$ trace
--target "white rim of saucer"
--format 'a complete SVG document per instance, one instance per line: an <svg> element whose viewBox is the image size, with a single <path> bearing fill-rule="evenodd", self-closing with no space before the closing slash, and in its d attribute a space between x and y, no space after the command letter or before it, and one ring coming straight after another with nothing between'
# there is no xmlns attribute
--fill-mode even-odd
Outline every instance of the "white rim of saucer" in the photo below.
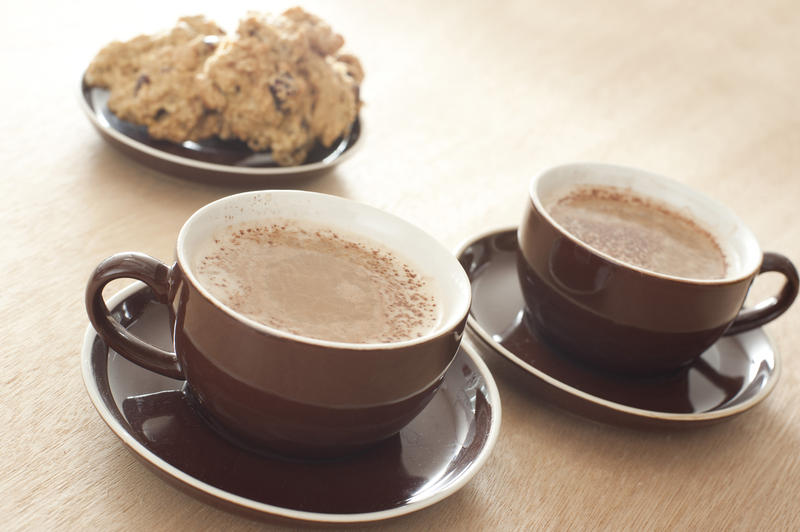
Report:
<svg viewBox="0 0 800 532"><path fill-rule="evenodd" d="M81 76L77 91L78 102L82 110L95 127L127 146L154 158L186 167L240 176L265 177L287 177L332 167L351 157L356 148L361 144L360 140L364 133L364 125L360 114L356 117L360 130L358 138L337 154L335 152L329 155L322 161L302 165L283 167L246 167L204 162L168 153L146 145L120 132L107 123L101 122L83 95L84 72ZM327 159L336 155L331 161Z"/></svg>
<svg viewBox="0 0 800 532"><path fill-rule="evenodd" d="M485 383L491 407L492 417L486 441L479 453L457 481L426 498L393 509L362 513L336 514L295 510L259 502L233 494L194 478L168 463L141 444L127 432L106 407L95 380L91 360L93 341L98 335L90 324L84 336L81 354L81 362L84 385L95 408L107 425L123 442L133 452L159 470L193 489L242 508L264 514L302 521L335 524L361 523L384 520L409 514L433 505L455 493L470 481L487 460L498 438L502 414L499 391L490 371L473 346L462 340L461 347L480 373ZM113 295L107 302L108 308L113 308L136 292L145 287L144 283L136 281Z"/></svg>
<svg viewBox="0 0 800 532"><path fill-rule="evenodd" d="M676 422L689 422L708 421L732 416L745 411L760 403L773 389L781 374L780 356L771 339L761 327L747 332L760 331L772 352L774 360L774 369L771 373L771 377L763 388L758 393L740 404L700 413L673 413L642 409L607 400L585 392L558 380L521 359L496 341L487 333L470 312L467 321L467 330L474 333L485 345L549 385L584 400L618 412L648 419ZM485 231L462 242L454 253L458 259L468 247L478 241L503 232L517 231L518 225L501 227Z"/></svg>

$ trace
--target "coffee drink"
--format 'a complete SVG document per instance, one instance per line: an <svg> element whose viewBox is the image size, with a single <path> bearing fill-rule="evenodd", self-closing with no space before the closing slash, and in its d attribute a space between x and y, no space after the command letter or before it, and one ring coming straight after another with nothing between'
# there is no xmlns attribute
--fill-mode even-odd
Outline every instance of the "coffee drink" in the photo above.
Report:
<svg viewBox="0 0 800 532"><path fill-rule="evenodd" d="M440 310L431 280L425 278L411 265L395 253L368 239L336 229L298 220L270 220L257 223L246 223L229 227L197 252L194 268L199 283L223 304L255 321L296 335L330 341L353 343L377 343L396 342L421 337L436 327L440 320Z"/></svg>
<svg viewBox="0 0 800 532"><path fill-rule="evenodd" d="M582 186L576 187L546 207L551 217L568 232L592 248L618 260L657 273L684 278L697 279L719 279L725 277L727 268L726 258L717 240L696 221L657 201L613 187Z"/></svg>
<svg viewBox="0 0 800 532"><path fill-rule="evenodd" d="M135 364L169 378L185 380L187 393L214 429L245 448L305 459L350 456L398 433L431 403L459 351L471 303L470 281L459 261L439 242L415 226L379 209L340 197L297 190L259 190L221 198L197 210L182 227L177 238L174 267L142 253L122 252L102 261L89 278L85 294L88 317L106 345ZM152 345L120 325L104 303L103 290L111 281L133 277L149 286L155 299L167 306L172 345Z"/></svg>
<svg viewBox="0 0 800 532"><path fill-rule="evenodd" d="M525 210L517 232L517 271L524 302L524 322L538 337L567 356L604 371L643 375L674 372L693 363L725 334L735 334L761 326L783 313L795 298L800 281L792 262L780 254L762 253L754 235L730 209L680 183L648 172L626 167L592 163L573 163L548 169L531 178ZM780 272L787 280L778 295L743 310L751 283L761 272Z"/></svg>

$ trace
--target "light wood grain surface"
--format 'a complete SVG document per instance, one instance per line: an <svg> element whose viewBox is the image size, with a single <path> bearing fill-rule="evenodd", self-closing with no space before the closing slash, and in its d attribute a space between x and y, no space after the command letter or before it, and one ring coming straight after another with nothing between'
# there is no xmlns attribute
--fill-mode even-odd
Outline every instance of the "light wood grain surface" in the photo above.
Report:
<svg viewBox="0 0 800 532"><path fill-rule="evenodd" d="M425 229L450 247L487 228L515 224L521 216L528 180L538 169L564 162L587 160L630 165L669 175L728 204L750 225L765 249L780 251L800 263L800 4L792 0L730 2L610 1L566 1L550 2L307 2L303 6L327 19L362 60L366 71L361 148L352 158L324 176L283 185L339 195L383 208ZM82 294L89 273L100 260L118 251L138 250L166 260L172 258L176 235L185 218L205 203L244 188L198 184L157 173L129 160L103 142L79 111L76 94L81 72L98 49L108 41L169 26L181 14L205 13L230 28L249 8L281 10L283 2L83 2L4 2L0 10L2 84L0 171L2 286L0 293L0 428L3 442L0 463L0 528L43 530L256 530L270 527L213 508L170 487L139 463L104 424L90 403L80 378L79 351L87 321ZM375 526L387 530L657 529L786 530L800 528L800 308L799 304L766 328L784 359L783 374L773 393L753 411L716 426L689 431L651 432L601 425L552 408L531 394L527 377L495 356L486 358L499 384L503 405L503 427L494 453L468 486L441 503L413 515ZM760 297L775 290L780 280L766 275L753 289Z"/></svg>

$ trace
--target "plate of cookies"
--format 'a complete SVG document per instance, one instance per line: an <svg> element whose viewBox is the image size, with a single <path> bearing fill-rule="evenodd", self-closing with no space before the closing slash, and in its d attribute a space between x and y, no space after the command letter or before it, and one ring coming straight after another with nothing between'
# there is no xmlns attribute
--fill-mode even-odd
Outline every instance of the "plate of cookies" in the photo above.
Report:
<svg viewBox="0 0 800 532"><path fill-rule="evenodd" d="M89 120L106 141L140 162L163 172L192 179L245 181L290 176L327 169L350 156L361 134L359 89L365 75L357 57L341 51L345 40L321 19L296 7L277 15L251 12L241 19L235 33L229 34L205 16L182 17L172 29L153 34L141 35L125 42L114 41L100 50L82 76L79 101Z"/></svg>

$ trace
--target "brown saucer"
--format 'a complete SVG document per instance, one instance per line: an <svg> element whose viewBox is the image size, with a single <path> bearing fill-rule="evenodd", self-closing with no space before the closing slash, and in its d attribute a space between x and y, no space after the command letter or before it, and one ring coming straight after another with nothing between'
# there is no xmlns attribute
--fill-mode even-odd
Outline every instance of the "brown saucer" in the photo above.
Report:
<svg viewBox="0 0 800 532"><path fill-rule="evenodd" d="M463 487L482 465L490 453L499 432L501 410L497 388L485 364L469 346L462 347L446 375L443 384L430 404L400 433L355 456L339 460L314 462L294 461L252 452L234 445L209 428L184 390L184 382L157 375L131 363L107 347L90 326L83 343L82 362L84 381L92 402L110 428L137 457L167 480L204 501L257 518L301 520L306 522L343 524L380 520L404 515L436 503ZM166 307L153 301L149 289L138 283L119 292L107 303L114 316L141 338L169 349L171 344Z"/></svg>
<svg viewBox="0 0 800 532"><path fill-rule="evenodd" d="M351 155L361 133L360 117L356 118L347 134L336 141L328 148L318 144L309 153L305 162L296 166L280 166L273 161L270 152L253 152L243 142L213 139L179 144L153 139L148 135L146 127L133 124L119 119L107 107L109 90L87 86L81 79L79 102L83 111L103 138L113 146L139 162L165 173L189 179L219 183L255 184L329 169Z"/></svg>
<svg viewBox="0 0 800 532"><path fill-rule="evenodd" d="M530 374L532 387L543 396L564 408L592 419L638 426L693 426L721 421L750 409L766 397L774 386L779 374L779 357L762 328L721 339L690 366L667 376L640 378L603 373L561 354L538 337L527 324L516 268L517 252L516 227L486 233L464 244L456 254L471 280L473 299L467 328L470 336Z"/></svg>

